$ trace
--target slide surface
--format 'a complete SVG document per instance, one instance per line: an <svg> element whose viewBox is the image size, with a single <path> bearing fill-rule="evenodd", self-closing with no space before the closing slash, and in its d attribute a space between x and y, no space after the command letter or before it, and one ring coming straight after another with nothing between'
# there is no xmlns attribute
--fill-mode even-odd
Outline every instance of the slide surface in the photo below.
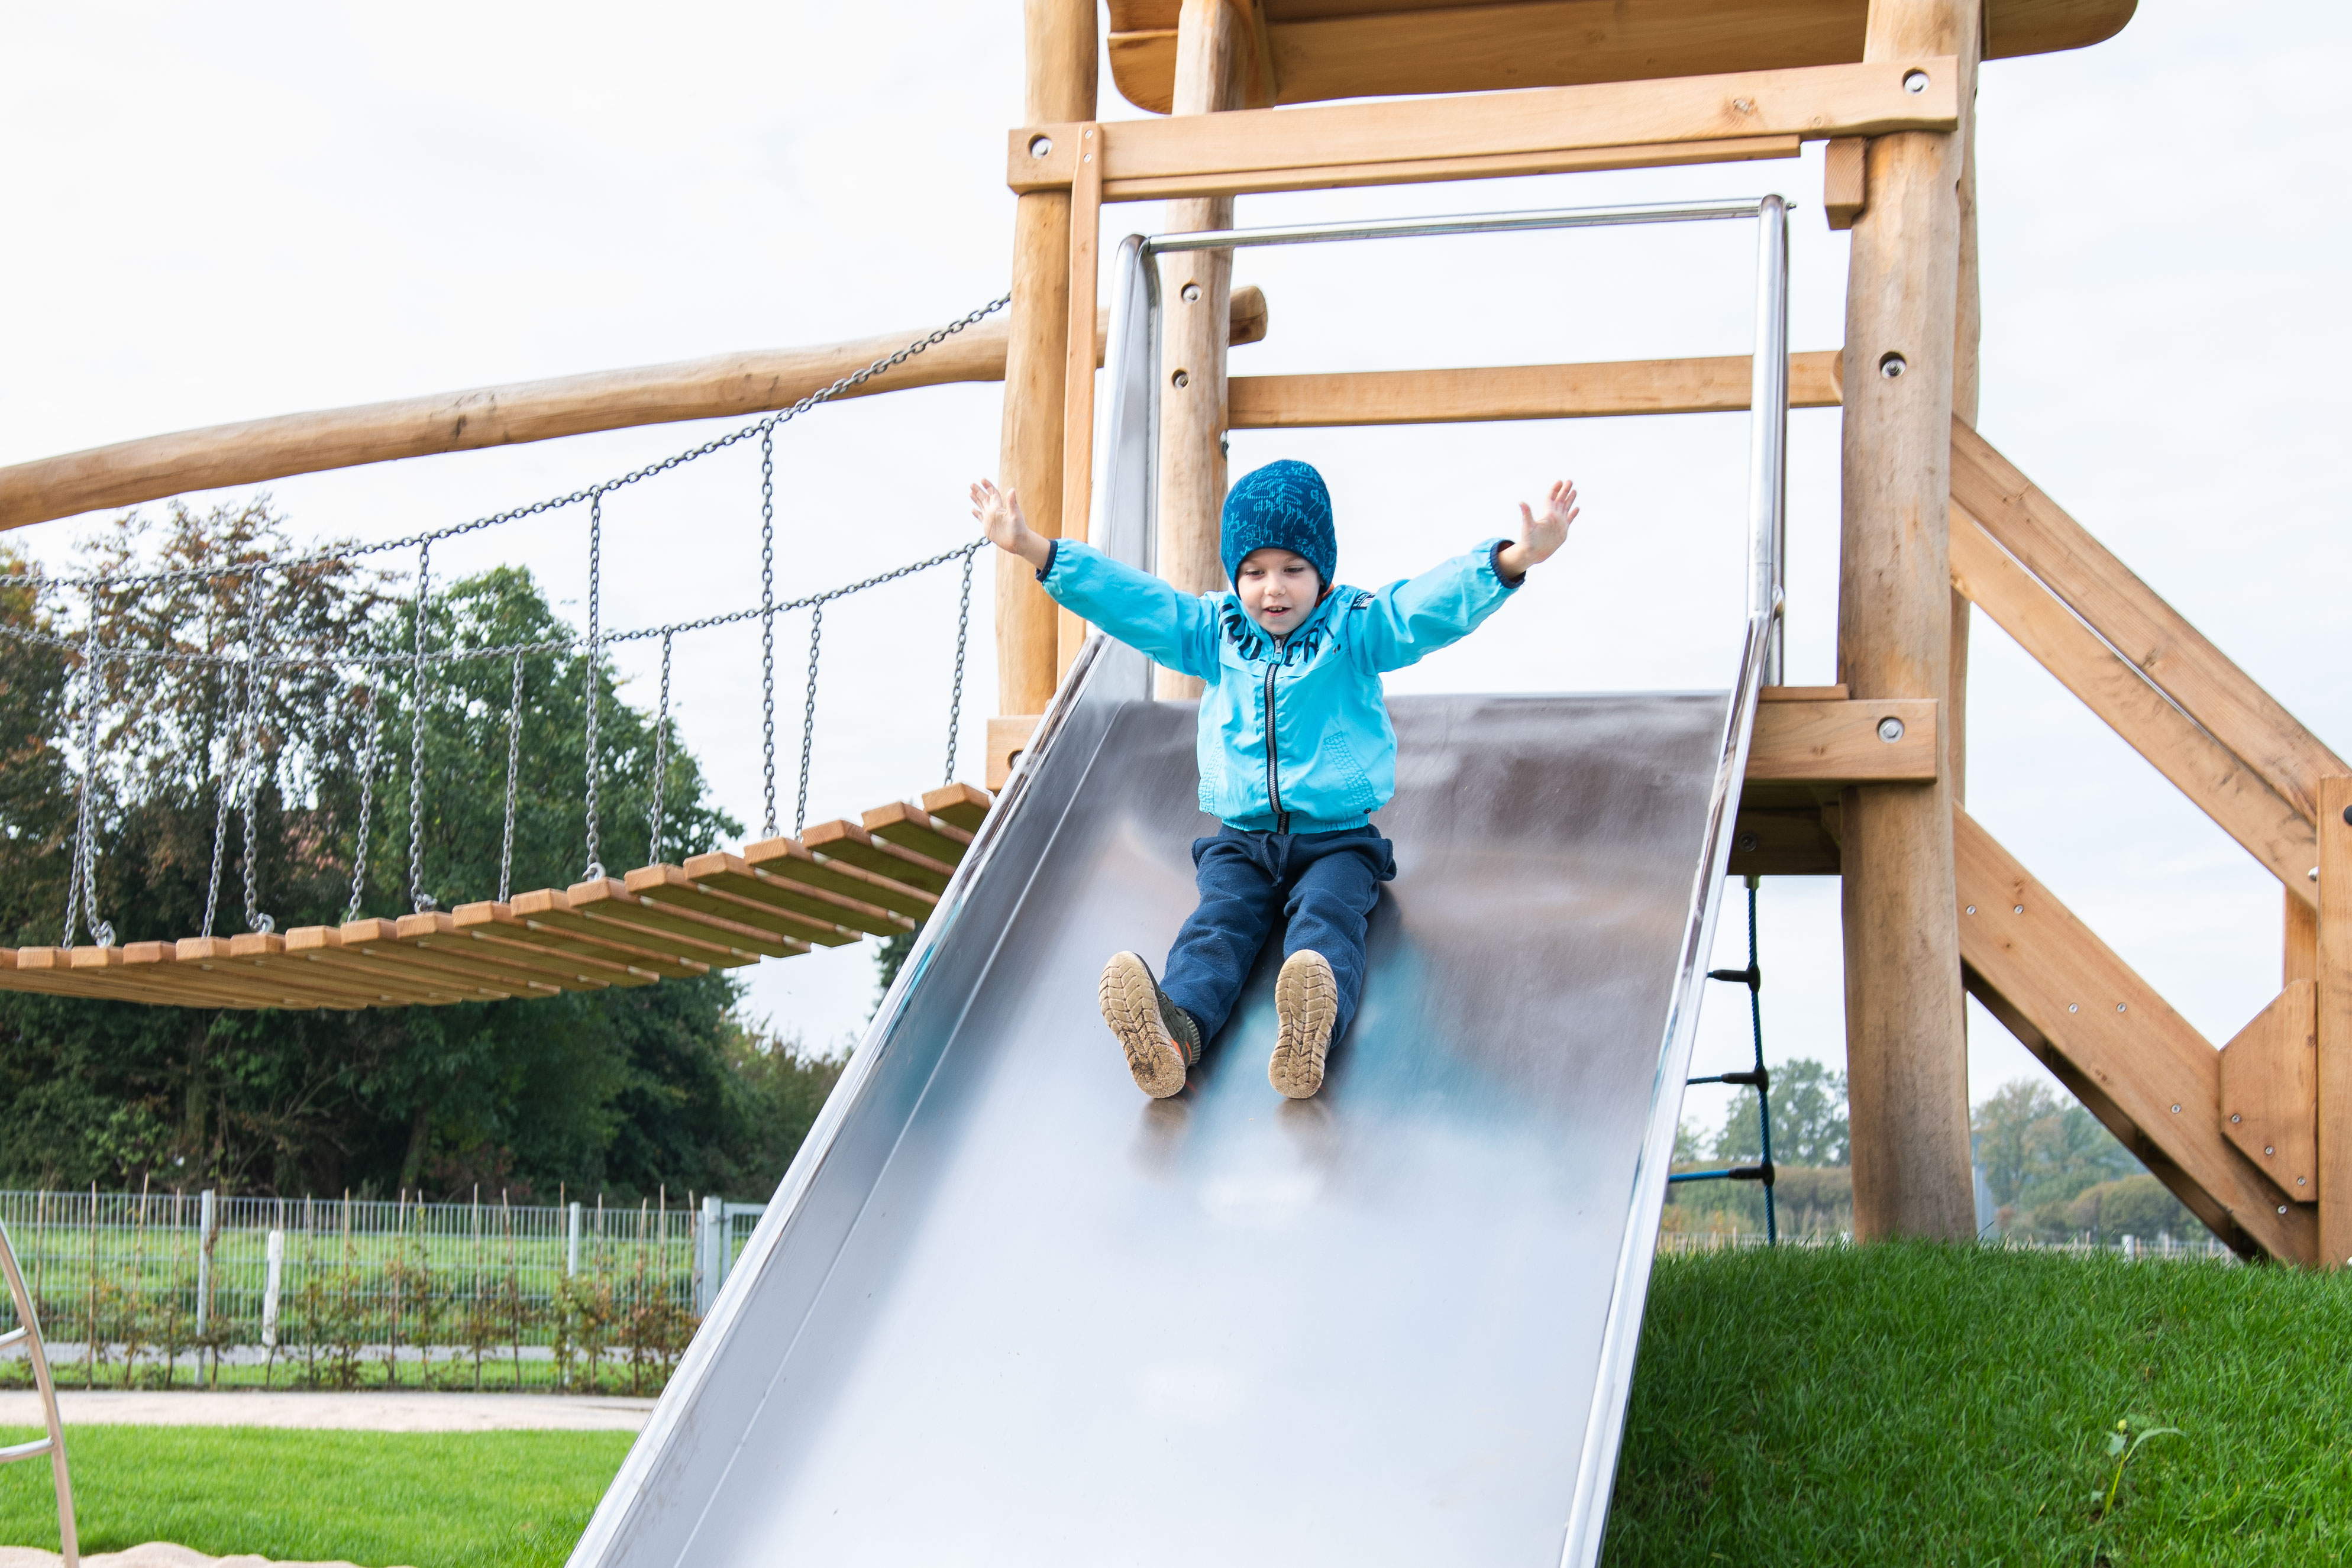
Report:
<svg viewBox="0 0 2352 1568"><path fill-rule="evenodd" d="M1215 828L1195 807L1192 706L1144 701L1140 657L1095 638L573 1557L575 1566L681 1564L1549 1564L1596 1558L1727 828L1751 705L1729 694L1395 698L1400 790L1377 824L1394 840L1400 873L1374 915L1365 1001L1318 1099L1287 1103L1267 1085L1275 945L1183 1096L1144 1100L1097 1014L1096 977L1117 948L1159 959L1193 899L1190 841Z"/></svg>

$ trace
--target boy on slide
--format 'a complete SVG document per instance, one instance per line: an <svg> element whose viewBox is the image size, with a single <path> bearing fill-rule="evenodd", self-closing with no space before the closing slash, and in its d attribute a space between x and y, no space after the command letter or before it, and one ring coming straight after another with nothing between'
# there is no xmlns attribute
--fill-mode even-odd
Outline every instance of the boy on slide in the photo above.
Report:
<svg viewBox="0 0 2352 1568"><path fill-rule="evenodd" d="M1206 682L1198 718L1199 804L1223 825L1192 845L1201 902L1178 932L1161 984L1137 953L1114 954L1100 979L1100 1008L1139 1088L1152 1097L1174 1096L1227 1019L1279 910L1288 916L1277 988L1278 1032L1267 1075L1281 1094L1303 1100L1321 1088L1328 1050L1347 1030L1362 990L1367 918L1394 871L1391 844L1368 821L1394 794L1395 736L1384 706L1381 677L1468 634L1561 545L1578 509L1572 483L1552 485L1540 517L1523 503L1519 540L1493 539L1413 579L1372 592L1335 584L1336 546L1328 489L1312 465L1284 459L1244 476L1223 505L1220 557L1234 590L1194 597L1075 541L1045 538L1027 527L1016 497L982 479L971 487L973 511L992 542L1028 562L1055 601L1162 664Z"/></svg>

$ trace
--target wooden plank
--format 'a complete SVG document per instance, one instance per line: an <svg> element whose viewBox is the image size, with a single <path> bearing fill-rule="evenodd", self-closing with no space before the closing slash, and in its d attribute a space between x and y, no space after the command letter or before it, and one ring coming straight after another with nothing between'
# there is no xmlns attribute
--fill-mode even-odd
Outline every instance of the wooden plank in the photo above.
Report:
<svg viewBox="0 0 2352 1568"><path fill-rule="evenodd" d="M0 989L47 995L76 995L69 975L40 962L40 957L51 950L40 947L20 948L0 948ZM20 953L32 956L20 967Z"/></svg>
<svg viewBox="0 0 2352 1568"><path fill-rule="evenodd" d="M688 858L683 870L698 887L749 903L807 917L812 923L830 922L848 931L884 936L917 929L918 921L894 914L880 905L847 896L752 865L741 856L715 852ZM809 868L821 872L812 860Z"/></svg>
<svg viewBox="0 0 2352 1568"><path fill-rule="evenodd" d="M2306 1263L2314 1259L2318 1228L2309 1209L2294 1204L2221 1133L2220 1053L1969 816L1955 809L1954 836L1961 956L1979 992L1996 994L2051 1055L2104 1096L2109 1113L2163 1155L2181 1183L2175 1193L2202 1195L2205 1215L2227 1239L2234 1230L2274 1258Z"/></svg>
<svg viewBox="0 0 2352 1568"><path fill-rule="evenodd" d="M333 967L319 960L320 948L289 951L289 936L273 934L243 934L230 939L228 970L251 976L257 985L300 987L354 1007L446 1005L470 998L446 986L435 986L409 974L388 979L362 968Z"/></svg>
<svg viewBox="0 0 2352 1568"><path fill-rule="evenodd" d="M919 800L923 810L932 816L969 833L976 833L992 803L992 796L987 790L960 782L925 792Z"/></svg>
<svg viewBox="0 0 2352 1568"><path fill-rule="evenodd" d="M570 917L560 891L541 890L517 896L509 905L491 903L461 904L452 913L457 931L509 947L618 967L649 980L696 977L709 971L708 963L643 945L618 941L587 928L590 923Z"/></svg>
<svg viewBox="0 0 2352 1568"><path fill-rule="evenodd" d="M1914 130L1948 131L1958 124L1959 62L1948 56L1770 71L1752 71L1399 101L1106 122L1101 126L1103 196L1108 200L1129 199L1128 183L1151 182L1149 196L1223 193L1215 188L1170 189L1171 183L1236 173L1766 137L1823 138ZM1010 133L1007 183L1018 193L1070 185L1080 168L1078 127L1034 124ZM1921 91L1907 91L1904 82L1917 72L1927 78ZM1032 152L1039 135L1053 142L1045 157Z"/></svg>
<svg viewBox="0 0 2352 1568"><path fill-rule="evenodd" d="M1751 782L1888 783L1933 781L1936 777L1937 702L1931 698L1831 701L1781 701L1759 706L1745 777ZM1891 739L1883 730L1891 724L1895 731Z"/></svg>
<svg viewBox="0 0 2352 1568"><path fill-rule="evenodd" d="M766 875L850 899L868 902L919 925L938 901L935 894L840 860L817 860L803 842L786 836L747 844L742 857L747 864Z"/></svg>
<svg viewBox="0 0 2352 1568"><path fill-rule="evenodd" d="M591 953L601 949L636 966L658 968L663 964L676 964L683 970L736 967L758 961L758 949L671 935L592 915L573 907L572 890L543 889L519 895L512 901L513 913L530 926L532 940L572 938L584 943ZM580 884L583 903L592 898L595 884Z"/></svg>
<svg viewBox="0 0 2352 1568"><path fill-rule="evenodd" d="M592 923L588 929L608 928L622 940L657 946L675 945L689 956L703 959L704 948L715 956L703 961L732 967L764 957L793 956L812 950L810 942L734 919L691 911L629 891L624 880L610 877L573 884L564 892L569 914Z"/></svg>
<svg viewBox="0 0 2352 1568"><path fill-rule="evenodd" d="M707 883L677 866L662 865L632 870L623 881L631 895L683 911L739 923L815 946L835 946L857 942L860 934L830 919L806 915L772 901L740 895Z"/></svg>
<svg viewBox="0 0 2352 1568"><path fill-rule="evenodd" d="M1970 427L1956 420L1952 443L1953 495L1985 530L2117 652L2306 820L2315 817L2318 780L2352 770L2279 704ZM2307 858L2294 872L2300 877L2311 862Z"/></svg>
<svg viewBox="0 0 2352 1568"><path fill-rule="evenodd" d="M2294 1202L2316 1202L2316 1003L2315 985L2305 981L2291 984L2220 1050L2221 1107L2223 1134Z"/></svg>
<svg viewBox="0 0 2352 1568"><path fill-rule="evenodd" d="M1828 227L1833 231L1849 231L1867 203L1866 138L1833 138L1825 147L1823 205Z"/></svg>
<svg viewBox="0 0 2352 1568"><path fill-rule="evenodd" d="M2291 985L2299 980L2316 981L2318 975L2317 937L2317 912L2315 904L2306 903L2288 890L2283 895L2284 914L2282 985Z"/></svg>
<svg viewBox="0 0 2352 1568"><path fill-rule="evenodd" d="M1738 412L1748 409L1752 383L1749 355L1709 358L1339 373L1234 377L1230 383L1230 422L1233 428L1312 428ZM1789 356L1791 407L1834 407L1840 402L1840 353L1818 350Z"/></svg>
<svg viewBox="0 0 2352 1568"><path fill-rule="evenodd" d="M1482 90L1650 78L1729 69L1831 64L1861 59L1866 5L1860 0L1272 0L1265 37L1276 103L1298 103L1345 98ZM2116 34L2132 16L2135 0L1987 0L1987 54L2001 57L2084 47ZM1138 107L1163 114L1171 109L1177 49L1174 0L1110 0L1107 54L1118 91Z"/></svg>
<svg viewBox="0 0 2352 1568"><path fill-rule="evenodd" d="M841 864L863 870L877 877L895 880L936 896L944 890L954 871L953 865L873 839L862 826L843 820L811 826L802 836L801 842L809 852Z"/></svg>
<svg viewBox="0 0 2352 1568"><path fill-rule="evenodd" d="M2316 1002L2316 1053L2319 1218L2319 1244L2322 1265L2332 1270L2352 1264L2352 777L2330 776L2319 779L2319 881Z"/></svg>
<svg viewBox="0 0 2352 1568"><path fill-rule="evenodd" d="M1962 591L2284 883L2290 894L2309 902L2316 896L2306 873L2316 861L2316 837L2310 818L2123 659L1956 501L1950 526L1951 579Z"/></svg>
<svg viewBox="0 0 2352 1568"><path fill-rule="evenodd" d="M1025 749L1040 720L1039 715L1023 714L994 716L989 719L986 733L987 763L985 776L987 788L992 791L1003 789L1009 780L1013 767L1020 753Z"/></svg>
<svg viewBox="0 0 2352 1568"><path fill-rule="evenodd" d="M294 928L284 935L287 961L309 963L331 971L368 978L391 989L415 990L425 1001L484 1001L557 995L558 987L534 982L490 984L479 977L453 972L441 967L419 964L412 952L395 956L367 951L364 942L347 946L341 926L313 926Z"/></svg>
<svg viewBox="0 0 2352 1568"><path fill-rule="evenodd" d="M1780 807L1751 807L1744 800L1735 820L1732 849L1727 867L1728 875L1837 875L1841 868L1839 847L1825 827L1819 806Z"/></svg>
<svg viewBox="0 0 2352 1568"><path fill-rule="evenodd" d="M370 919L345 924L337 934L345 950L418 967L421 971L447 976L453 983L473 981L533 994L545 988L564 991L597 991L612 987L651 984L655 976L636 975L622 967L532 949L519 949L486 943L461 926L454 912L436 912L394 920Z"/></svg>
<svg viewBox="0 0 2352 1568"><path fill-rule="evenodd" d="M325 1007L346 1011L380 1004L381 994L339 984L321 977L271 971L271 961L282 949L282 937L256 935L239 938L185 938L175 942L171 958L156 957L158 978L175 988L208 983L250 1005L295 1009ZM210 976L210 982L198 981L198 974Z"/></svg>
<svg viewBox="0 0 2352 1568"><path fill-rule="evenodd" d="M1388 162L1313 165L1282 169L1200 172L1121 181L1106 193L1106 201L1130 202L1160 199L1230 199L1240 194L1280 193L1790 159L1801 156L1801 139L1791 135L1740 137L1523 152L1487 155L1406 159Z"/></svg>
<svg viewBox="0 0 2352 1568"><path fill-rule="evenodd" d="M1845 684L1814 686L1769 685L1759 688L1759 702L1844 702L1851 698L1851 690Z"/></svg>
<svg viewBox="0 0 2352 1568"><path fill-rule="evenodd" d="M862 823L868 833L889 843L951 866L960 864L972 840L970 832L931 817L919 807L904 802L895 802L863 812Z"/></svg>

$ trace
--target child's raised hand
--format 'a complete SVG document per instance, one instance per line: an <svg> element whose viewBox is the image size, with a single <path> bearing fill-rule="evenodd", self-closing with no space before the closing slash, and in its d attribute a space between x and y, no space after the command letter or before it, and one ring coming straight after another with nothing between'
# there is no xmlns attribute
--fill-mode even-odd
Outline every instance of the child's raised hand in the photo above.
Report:
<svg viewBox="0 0 2352 1568"><path fill-rule="evenodd" d="M992 480L979 479L970 488L973 517L979 520L987 538L1000 548L1024 559L1038 570L1044 570L1051 559L1051 543L1028 527L1020 507L1016 491L1000 491Z"/></svg>
<svg viewBox="0 0 2352 1568"><path fill-rule="evenodd" d="M1519 540L1503 549L1497 559L1497 566L1504 576L1514 579L1524 575L1528 568L1549 558L1563 546L1570 525L1580 514L1573 481L1564 480L1554 483L1547 493L1545 508L1539 517L1528 504L1521 503L1522 525Z"/></svg>

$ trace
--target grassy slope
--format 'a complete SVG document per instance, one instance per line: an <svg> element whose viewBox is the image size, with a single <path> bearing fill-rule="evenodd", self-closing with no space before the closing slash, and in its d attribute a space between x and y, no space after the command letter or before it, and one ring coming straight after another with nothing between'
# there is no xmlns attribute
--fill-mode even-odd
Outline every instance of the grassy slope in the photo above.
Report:
<svg viewBox="0 0 2352 1568"><path fill-rule="evenodd" d="M279 1560L347 1560L365 1565L408 1564L417 1568L482 1568L562 1563L633 1439L626 1432L524 1432L394 1434L214 1427L87 1427L68 1432L82 1549L111 1552L151 1540L173 1541L215 1555L251 1552ZM37 1461L0 1469L0 1542L58 1548L48 1465ZM0 1432L0 1443L36 1434Z"/></svg>
<svg viewBox="0 0 2352 1568"><path fill-rule="evenodd" d="M1615 1568L1636 1564L2011 1563L2262 1564L2352 1562L2352 1277L1920 1246L1715 1254L1662 1260L1654 1278L1611 1523L1607 1561ZM2124 1417L2183 1429L2140 1450L2113 1517L2097 1522L2089 1500L2107 1481L2106 1434Z"/></svg>
<svg viewBox="0 0 2352 1568"><path fill-rule="evenodd" d="M1654 1285L1611 1527L1611 1568L1654 1564L2297 1564L2352 1561L2352 1276L1908 1246L1715 1254L1661 1260ZM560 1563L627 1448L627 1434L517 1433L395 1436L226 1429L86 1427L71 1435L87 1547L103 1551L160 1537L214 1552L474 1568ZM55 1544L44 1465L0 1469L0 1542ZM2106 1432L2125 1416L2185 1430L2140 1452L2114 1517L2096 1522L2088 1500L2107 1478Z"/></svg>

